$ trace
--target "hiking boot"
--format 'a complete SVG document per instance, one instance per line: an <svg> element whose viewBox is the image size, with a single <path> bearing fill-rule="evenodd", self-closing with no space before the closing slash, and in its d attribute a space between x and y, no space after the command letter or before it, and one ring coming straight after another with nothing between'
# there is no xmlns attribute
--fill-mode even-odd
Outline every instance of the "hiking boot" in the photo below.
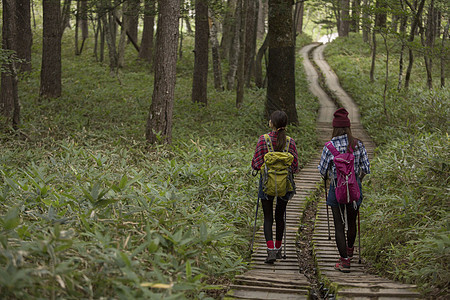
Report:
<svg viewBox="0 0 450 300"><path fill-rule="evenodd" d="M355 247L350 247L352 248L347 247L347 255L349 259L352 259L353 258L354 248Z"/></svg>
<svg viewBox="0 0 450 300"><path fill-rule="evenodd" d="M340 259L338 263L336 263L335 268L335 269L340 271L344 273L349 273L350 271L350 259L348 258L344 258L340 257Z"/></svg>
<svg viewBox="0 0 450 300"><path fill-rule="evenodd" d="M276 250L276 259L282 259L282 247L278 248Z"/></svg>
<svg viewBox="0 0 450 300"><path fill-rule="evenodd" d="M272 264L276 261L277 251L276 249L267 249L268 256L267 257L265 261L265 263Z"/></svg>

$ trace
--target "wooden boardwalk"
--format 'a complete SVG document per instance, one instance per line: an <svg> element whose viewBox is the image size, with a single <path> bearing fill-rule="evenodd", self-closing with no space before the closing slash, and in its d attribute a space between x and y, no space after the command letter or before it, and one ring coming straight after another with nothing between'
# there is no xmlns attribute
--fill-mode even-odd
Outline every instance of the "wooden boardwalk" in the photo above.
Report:
<svg viewBox="0 0 450 300"><path fill-rule="evenodd" d="M286 259L277 260L273 265L265 264L266 246L262 226L258 231L255 238L254 252L252 255L250 269L245 273L235 278L225 299L309 299L310 289L310 284L305 276L300 272L296 244L296 238L307 197L318 188L323 188L321 177L317 169L320 157L316 157L304 167L296 177L297 193L289 203L287 207L286 228ZM334 265L339 257L334 238L334 228L330 210L330 228L331 234L329 240L326 205L324 201L320 201L317 213L313 241L315 261L321 280L327 283L336 297L344 299L376 299L421 298L420 294L415 290L415 286L403 284L369 274L365 270L363 264L358 264L358 248L351 266L351 272L347 274L334 270ZM323 58L324 45L312 44L301 49L305 71L308 78L310 91L317 97L321 104L317 121L317 131L319 140L324 143L331 138L331 123L336 106L334 102L320 87L318 74L309 58L311 52L315 64L320 68L321 72L325 77L328 88L338 100L340 104L348 110L352 125L352 133L363 141L369 154L369 158L373 158L374 144L361 125L359 111L356 105L340 86L337 77ZM318 156L322 150L318 149Z"/></svg>
<svg viewBox="0 0 450 300"><path fill-rule="evenodd" d="M289 202L287 207L286 222L286 259L277 260L274 264L265 264L264 261L267 256L265 239L262 227L260 228L255 237L254 253L252 254L251 265L251 269L242 275L236 276L230 291L225 298L244 299L308 299L309 289L310 285L306 277L300 273L296 245L296 237L300 223L301 215L305 205L306 198L313 191L317 189L316 184L320 177L317 171L317 164L311 163L304 167L296 177L296 185L302 184L300 189L297 185L297 193ZM272 230L275 232L275 225Z"/></svg>
<svg viewBox="0 0 450 300"><path fill-rule="evenodd" d="M346 274L334 270L334 265L337 261L339 256L334 237L334 230L333 221L330 210L330 218L329 222L331 235L328 235L328 229L327 210L325 202L320 200L313 239L314 254L320 275L335 291L337 297L348 299L385 299L408 298L421 298L420 294L416 291L414 285L403 284L371 274L367 273L363 264L358 263L359 249L355 246L356 252L351 264L351 272ZM361 125L358 107L341 87L336 75L327 64L323 57L324 44L314 49L313 55L313 59L316 64L324 75L327 86L341 105L348 111L351 122L352 133L363 141L369 155L369 159L373 159L375 145ZM317 127L324 142L330 139L330 131L332 116L327 116L329 121L322 123ZM361 217L364 218L364 208L362 207Z"/></svg>

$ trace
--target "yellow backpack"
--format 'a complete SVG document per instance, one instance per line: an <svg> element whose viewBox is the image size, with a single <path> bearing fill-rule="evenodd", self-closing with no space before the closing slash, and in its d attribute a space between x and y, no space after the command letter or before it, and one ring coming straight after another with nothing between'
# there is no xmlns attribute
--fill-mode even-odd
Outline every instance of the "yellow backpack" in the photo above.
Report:
<svg viewBox="0 0 450 300"><path fill-rule="evenodd" d="M264 136L269 152L264 155L264 163L262 166L263 174L262 172L263 180L263 190L265 194L272 196L282 197L286 195L287 192L295 192L295 186L292 173L290 167L295 157L289 151L290 137L286 137L286 146L283 152L275 152L269 135L265 134Z"/></svg>

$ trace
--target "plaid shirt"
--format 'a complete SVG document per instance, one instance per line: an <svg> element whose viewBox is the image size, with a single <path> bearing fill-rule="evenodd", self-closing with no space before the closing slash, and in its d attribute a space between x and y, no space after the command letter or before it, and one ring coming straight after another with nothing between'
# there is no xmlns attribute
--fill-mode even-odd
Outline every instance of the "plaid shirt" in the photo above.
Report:
<svg viewBox="0 0 450 300"><path fill-rule="evenodd" d="M268 152L268 148L263 134L259 138L254 156L253 157L251 165L252 169L256 170L260 170L260 169L264 162L264 155ZM295 142L293 138L290 138L289 148L288 152L295 156L291 166L292 173L298 173L298 156ZM277 138L277 131L273 131L269 133L269 135L274 149L276 144Z"/></svg>
<svg viewBox="0 0 450 300"><path fill-rule="evenodd" d="M360 174L360 170L366 174L370 174L370 165L367 153L365 148L362 142L358 141L358 144L356 148L353 153L355 158L354 162L355 172L356 174ZM324 146L319 165L318 164L318 169L321 175L328 178L327 170L328 171L330 167L333 173L333 178L336 178L336 169L333 162L334 157L326 146ZM333 137L331 141L334 147L341 153L345 153L347 148L348 143L348 139L346 133L344 135Z"/></svg>

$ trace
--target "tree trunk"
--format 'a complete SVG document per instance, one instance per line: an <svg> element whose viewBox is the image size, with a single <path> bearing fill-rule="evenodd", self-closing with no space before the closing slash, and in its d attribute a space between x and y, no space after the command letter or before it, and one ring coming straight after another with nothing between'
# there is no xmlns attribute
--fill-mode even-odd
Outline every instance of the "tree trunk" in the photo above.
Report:
<svg viewBox="0 0 450 300"><path fill-rule="evenodd" d="M60 2L52 0L43 0L43 37L42 60L41 72L40 93L40 97L53 98L60 97L62 88L61 85L61 40L62 36L61 29L61 17Z"/></svg>
<svg viewBox="0 0 450 300"><path fill-rule="evenodd" d="M195 0L195 48L194 52L195 56L193 76L192 99L193 102L201 103L206 106L207 104L207 82L208 70L209 38L208 4L207 0Z"/></svg>
<svg viewBox="0 0 450 300"><path fill-rule="evenodd" d="M20 105L18 95L18 81L15 63L17 58L14 52L17 47L16 41L17 37L17 20L17 4L15 0L3 0L3 8L2 43L2 49L7 53L3 53L9 61L3 63L1 75L1 87L0 110L6 121L6 126L12 125L13 129L17 129L20 124Z"/></svg>
<svg viewBox="0 0 450 300"><path fill-rule="evenodd" d="M31 50L32 42L31 19L31 11L30 0L16 0L17 18L17 24L21 25L16 27L17 33L17 55L22 61L17 63L17 67L18 71L31 71Z"/></svg>
<svg viewBox="0 0 450 300"><path fill-rule="evenodd" d="M139 57L140 58L149 62L153 64L153 54L154 24L156 7L155 6L155 0L145 0L144 23L143 28L142 39L140 48Z"/></svg>
<svg viewBox="0 0 450 300"><path fill-rule="evenodd" d="M224 19L220 49L222 58L227 59L229 58L230 50L233 41L236 16L235 17L236 5L236 0L228 0L227 10L226 10Z"/></svg>
<svg viewBox="0 0 450 300"><path fill-rule="evenodd" d="M80 25L82 33L82 37L83 43L89 37L88 20L88 0L81 0L80 22L81 23ZM80 51L81 52L82 48Z"/></svg>
<svg viewBox="0 0 450 300"><path fill-rule="evenodd" d="M421 1L418 8L413 20L408 41L411 44L414 40L416 29L420 20L425 2L425 0L421 0ZM409 51L409 62L407 70L405 77L405 88L409 88L409 82L412 70L414 60L414 56L412 48L410 46Z"/></svg>
<svg viewBox="0 0 450 300"><path fill-rule="evenodd" d="M117 67L119 68L123 68L125 65L125 48L127 40L126 38L127 34L126 33L126 29L123 27L121 27L120 36L118 45L117 50Z"/></svg>
<svg viewBox="0 0 450 300"><path fill-rule="evenodd" d="M118 60L116 48L116 35L114 25L114 19L113 12L108 13L102 17L102 21L104 30L105 37L107 48L108 46L110 72L113 74L114 73L116 69L118 64Z"/></svg>
<svg viewBox="0 0 450 300"><path fill-rule="evenodd" d="M256 32L258 11L257 6L257 2L253 0L247 0L247 8L245 32L245 47L244 70L244 78L246 86L250 88L250 83L251 79L254 75L255 64L254 64L256 48Z"/></svg>
<svg viewBox="0 0 450 300"><path fill-rule="evenodd" d="M296 2L295 6L294 21L295 32L299 34L302 34L303 22L304 6L304 2L302 1L300 2Z"/></svg>
<svg viewBox="0 0 450 300"><path fill-rule="evenodd" d="M387 41L387 36L382 33L381 35L382 35L384 42L386 52L385 71L384 91L383 92L383 107L384 113L388 123L390 123L390 120L387 108L386 102L387 94L389 79L389 49Z"/></svg>
<svg viewBox="0 0 450 300"><path fill-rule="evenodd" d="M104 61L105 43L106 36L105 32L105 28L103 20L103 16L102 19L99 20L100 36L100 60L98 61L102 62Z"/></svg>
<svg viewBox="0 0 450 300"><path fill-rule="evenodd" d="M427 24L425 42L422 34L422 43L425 47L425 52L424 59L426 68L427 76L427 85L429 89L433 89L432 70L432 64L433 66L432 55L435 41L436 15L434 5L434 0L431 0L430 3L427 19Z"/></svg>
<svg viewBox="0 0 450 300"><path fill-rule="evenodd" d="M257 34L257 39L263 39L266 32L265 20L267 15L268 2L265 0L258 0L259 5L258 6L258 15Z"/></svg>
<svg viewBox="0 0 450 300"><path fill-rule="evenodd" d="M258 88L262 88L264 87L262 73L262 60L266 53L266 51L268 47L268 38L267 35L262 45L258 51L255 62L255 83Z"/></svg>
<svg viewBox="0 0 450 300"><path fill-rule="evenodd" d="M75 29L75 55L81 55L84 45L85 41L88 37L88 31L87 0L77 0L76 20ZM81 47L78 46L78 35L80 28L81 30L82 38Z"/></svg>
<svg viewBox="0 0 450 300"><path fill-rule="evenodd" d="M222 78L222 72L220 55L219 42L217 38L217 24L218 22L211 12L208 14L210 15L212 20L213 20L212 24L210 28L210 35L211 47L213 67L214 77L214 81L215 89L218 91L223 91L224 89Z"/></svg>
<svg viewBox="0 0 450 300"><path fill-rule="evenodd" d="M446 58L443 54L441 57L441 86L442 88L445 87L445 74L446 62ZM449 29L450 19L449 19L446 26L445 26L442 39L442 49L446 49L445 48L449 34Z"/></svg>
<svg viewBox="0 0 450 300"><path fill-rule="evenodd" d="M350 27L350 21L349 8L350 0L340 0L340 6L341 10L340 14L339 23L338 33L340 37L344 37L348 36Z"/></svg>
<svg viewBox="0 0 450 300"><path fill-rule="evenodd" d="M374 28L372 31L372 56L370 72L370 82L372 82L372 84L375 80L374 75L375 71L376 57L377 49L377 45L376 36L377 30Z"/></svg>
<svg viewBox="0 0 450 300"><path fill-rule="evenodd" d="M180 0L158 0L158 23L156 37L155 72L154 86L152 100L146 128L146 138L149 143L164 142L171 143L172 139L172 121L176 74L177 49L179 32L178 31L180 11Z"/></svg>
<svg viewBox="0 0 450 300"><path fill-rule="evenodd" d="M178 48L179 56L179 60L181 60L183 56L183 22L180 22L179 29L180 36L179 37L179 50Z"/></svg>
<svg viewBox="0 0 450 300"><path fill-rule="evenodd" d="M388 5L386 0L376 0L375 22L375 26L381 28L386 28L387 16L386 11L387 5Z"/></svg>
<svg viewBox="0 0 450 300"><path fill-rule="evenodd" d="M124 2L124 28L128 33L129 39L128 37L128 42L132 42L132 41L136 43L138 42L138 30L139 18L140 0L128 0Z"/></svg>
<svg viewBox="0 0 450 300"><path fill-rule="evenodd" d="M362 21L363 41L366 43L370 42L369 41L370 27L370 23L369 8L370 10L369 4L369 0L363 0L363 16Z"/></svg>
<svg viewBox="0 0 450 300"><path fill-rule="evenodd" d="M189 16L188 16L184 17L184 18L186 26L187 32L189 35L193 35L193 31L190 23L190 19Z"/></svg>
<svg viewBox="0 0 450 300"><path fill-rule="evenodd" d="M137 42L130 34L125 28L124 21L123 23L114 11L112 12L114 13L113 15L115 19L115 22L113 26L114 27L114 31L115 33L116 27L116 23L123 29L124 33L128 38L128 41L130 41L138 53L140 52L140 49L137 43ZM116 33L113 34L117 35L116 34Z"/></svg>
<svg viewBox="0 0 450 300"><path fill-rule="evenodd" d="M293 29L292 9L293 1L279 0L269 0L269 34L268 32L269 44L268 81L266 105L265 111L268 118L274 110L282 110L286 112L290 123L297 124L298 120L295 99L295 49Z"/></svg>
<svg viewBox="0 0 450 300"><path fill-rule="evenodd" d="M361 4L361 0L353 0L352 3L352 10L351 8L352 14L350 27L350 31L358 33L359 31L360 22Z"/></svg>
<svg viewBox="0 0 450 300"><path fill-rule="evenodd" d="M237 78L236 101L236 107L239 108L242 106L244 95L245 72L246 40L246 30L247 26L246 25L247 21L248 5L249 4L248 0L241 1L242 5L241 10L241 29L239 33L239 53L237 73Z"/></svg>
<svg viewBox="0 0 450 300"><path fill-rule="evenodd" d="M240 47L239 40L239 33L241 29L241 25L242 3L243 0L238 0L236 6L234 17L235 22L234 23L234 34L232 43L230 48L229 57L229 69L227 75L227 90L233 90L234 88L236 74L238 66L239 52Z"/></svg>
<svg viewBox="0 0 450 300"><path fill-rule="evenodd" d="M71 0L64 0L62 11L60 14L60 21L61 19L60 26L60 35L62 36L66 27L70 28L70 24L71 6Z"/></svg>
<svg viewBox="0 0 450 300"><path fill-rule="evenodd" d="M403 58L405 48L405 44L404 39L406 31L407 21L408 20L406 15L402 15L400 18L400 25L401 45L399 61L399 72L397 90L400 90L402 85L404 63ZM401 9L404 10L404 4L403 0L400 1L401 7Z"/></svg>

